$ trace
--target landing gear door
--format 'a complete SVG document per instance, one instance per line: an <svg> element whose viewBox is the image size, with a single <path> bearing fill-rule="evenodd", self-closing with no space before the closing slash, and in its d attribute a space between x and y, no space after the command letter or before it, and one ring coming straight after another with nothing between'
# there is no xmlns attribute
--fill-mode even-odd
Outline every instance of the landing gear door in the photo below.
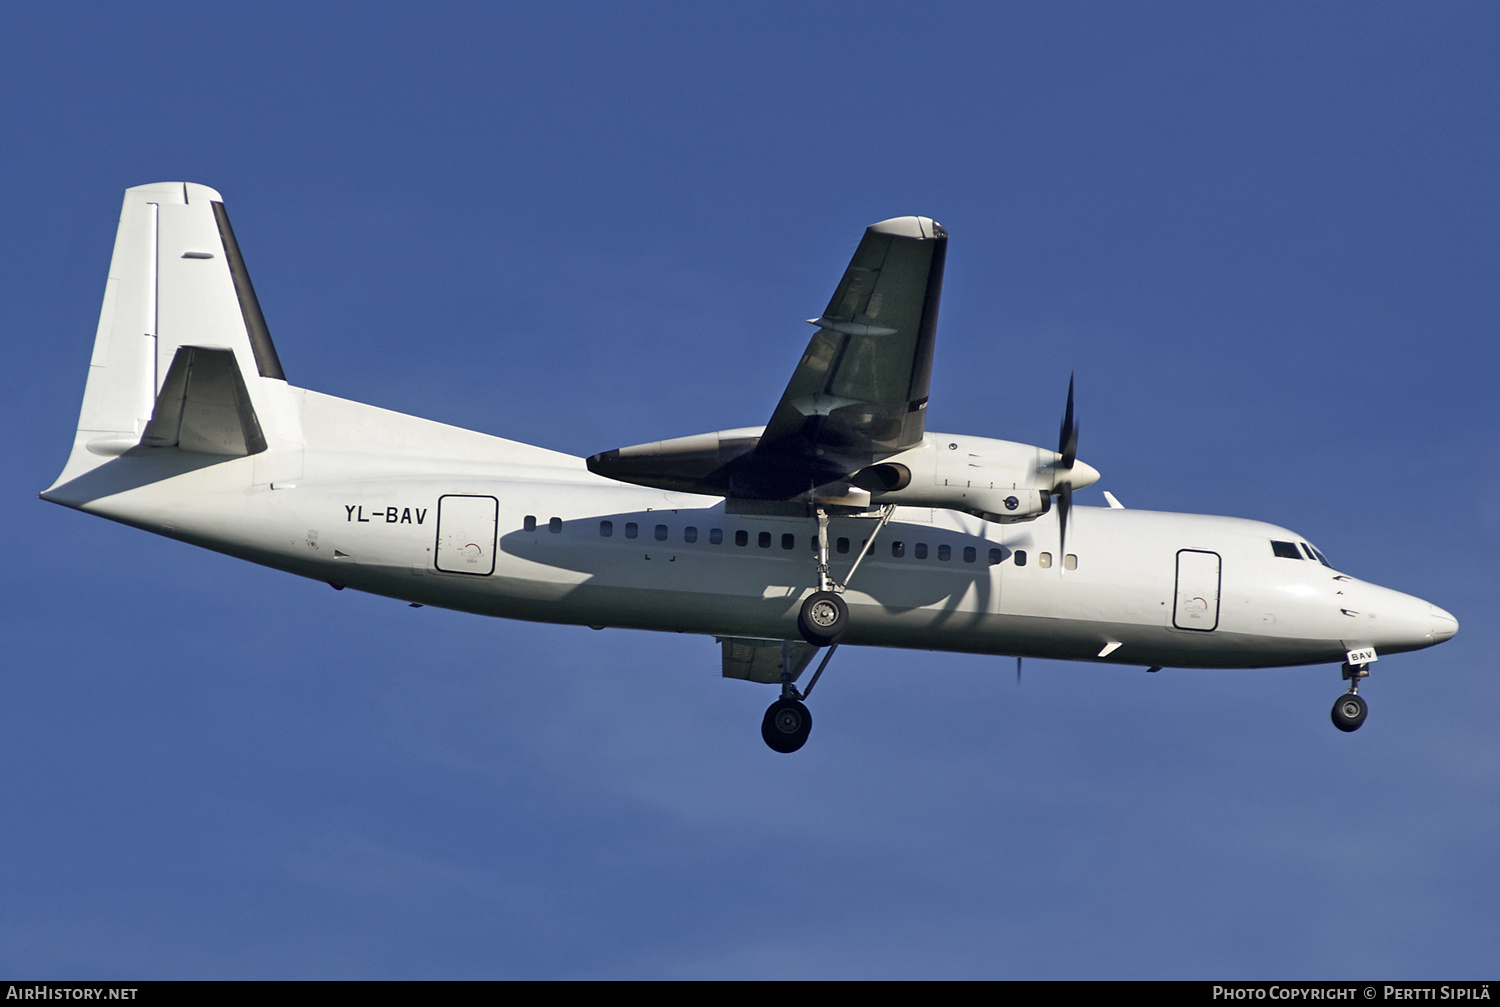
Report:
<svg viewBox="0 0 1500 1007"><path fill-rule="evenodd" d="M1215 552L1185 549L1177 552L1176 591L1172 624L1177 628L1207 632L1216 629L1218 620L1221 573L1221 557Z"/></svg>
<svg viewBox="0 0 1500 1007"><path fill-rule="evenodd" d="M437 547L435 565L439 571L480 575L488 575L494 573L498 506L497 499L490 496L446 495L439 498L438 506Z"/></svg>

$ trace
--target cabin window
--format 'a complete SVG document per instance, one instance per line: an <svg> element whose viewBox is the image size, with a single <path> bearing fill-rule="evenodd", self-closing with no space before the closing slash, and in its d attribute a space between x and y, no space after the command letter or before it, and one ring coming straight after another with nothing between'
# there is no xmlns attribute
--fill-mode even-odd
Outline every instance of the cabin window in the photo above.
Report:
<svg viewBox="0 0 1500 1007"><path fill-rule="evenodd" d="M841 537L836 540L835 548L837 553L842 554L847 554L850 549L850 543L848 537Z"/></svg>
<svg viewBox="0 0 1500 1007"><path fill-rule="evenodd" d="M1271 545L1275 556L1283 558L1296 559L1300 560L1302 557L1295 543L1272 540Z"/></svg>
<svg viewBox="0 0 1500 1007"><path fill-rule="evenodd" d="M765 549L770 547L772 543L772 534L767 531L759 532L757 540L759 547Z"/></svg>
<svg viewBox="0 0 1500 1007"><path fill-rule="evenodd" d="M977 549L972 546L964 547L963 554L963 560L967 563L974 563L977 559Z"/></svg>
<svg viewBox="0 0 1500 1007"><path fill-rule="evenodd" d="M627 522L625 526L625 537L628 539L635 539L638 535L638 525L634 522Z"/></svg>
<svg viewBox="0 0 1500 1007"><path fill-rule="evenodd" d="M710 529L709 538L710 543L716 545L722 544L723 540L723 533L722 529L716 528Z"/></svg>
<svg viewBox="0 0 1500 1007"><path fill-rule="evenodd" d="M537 522L536 516L528 515L523 518L523 531L532 532L536 530Z"/></svg>
<svg viewBox="0 0 1500 1007"><path fill-rule="evenodd" d="M905 543L901 541L892 541L891 552L893 558L902 558L905 554Z"/></svg>
<svg viewBox="0 0 1500 1007"><path fill-rule="evenodd" d="M657 524L654 530L654 536L657 541L666 541L668 537L668 529L666 525L662 524Z"/></svg>
<svg viewBox="0 0 1500 1007"><path fill-rule="evenodd" d="M1047 569L1051 567L1052 563L1052 557L1050 552L1042 551L1038 557L1038 563L1041 568Z"/></svg>
<svg viewBox="0 0 1500 1007"><path fill-rule="evenodd" d="M556 534L561 533L563 524L562 519L554 516L550 519L548 524L549 532Z"/></svg>
<svg viewBox="0 0 1500 1007"><path fill-rule="evenodd" d="M949 561L951 558L951 546L945 544L939 546L937 552L937 558L941 561Z"/></svg>
<svg viewBox="0 0 1500 1007"><path fill-rule="evenodd" d="M687 526L684 530L684 541L688 543L695 543L698 538L698 529L694 526Z"/></svg>
<svg viewBox="0 0 1500 1007"><path fill-rule="evenodd" d="M787 533L782 535L781 540L781 547L785 550L792 550L795 546L795 535Z"/></svg>
<svg viewBox="0 0 1500 1007"><path fill-rule="evenodd" d="M1027 562L1027 554L1025 550L1016 550L1014 553L1014 559L1016 567L1024 567ZM991 550L991 563L997 563L1000 561L996 557L999 550Z"/></svg>
<svg viewBox="0 0 1500 1007"><path fill-rule="evenodd" d="M926 559L928 554L928 547L926 543L916 543L914 549L914 556L918 559Z"/></svg>
<svg viewBox="0 0 1500 1007"><path fill-rule="evenodd" d="M613 525L611 521L607 520L601 520L599 528L600 537L611 537L613 533Z"/></svg>
<svg viewBox="0 0 1500 1007"><path fill-rule="evenodd" d="M1077 558L1076 554L1066 554L1064 558L1064 568L1067 570L1075 570L1077 567Z"/></svg>
<svg viewBox="0 0 1500 1007"><path fill-rule="evenodd" d="M744 547L748 545L748 532L745 530L737 530L735 533L735 546Z"/></svg>

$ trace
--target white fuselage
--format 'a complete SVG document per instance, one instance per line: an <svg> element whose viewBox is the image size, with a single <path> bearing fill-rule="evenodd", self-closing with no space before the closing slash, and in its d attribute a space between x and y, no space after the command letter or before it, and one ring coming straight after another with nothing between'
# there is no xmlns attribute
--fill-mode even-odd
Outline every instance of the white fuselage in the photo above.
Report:
<svg viewBox="0 0 1500 1007"><path fill-rule="evenodd" d="M724 500L623 484L589 473L582 459L289 387L301 444L275 443L263 454L231 459L169 450L120 456L44 493L47 499L299 575L413 602L508 618L771 639L796 638L799 605L817 586L814 519L726 511ZM942 508L901 507L882 530L843 595L852 615L843 643L1184 667L1248 667L1338 662L1355 646L1375 647L1381 654L1423 648L1451 636L1457 623L1426 601L1347 577L1313 559L1276 556L1271 541L1304 542L1287 529L1249 520L1112 508L1076 507L1062 556L1054 516L1003 525ZM833 578L842 582L877 521L868 517L833 517L829 527Z"/></svg>

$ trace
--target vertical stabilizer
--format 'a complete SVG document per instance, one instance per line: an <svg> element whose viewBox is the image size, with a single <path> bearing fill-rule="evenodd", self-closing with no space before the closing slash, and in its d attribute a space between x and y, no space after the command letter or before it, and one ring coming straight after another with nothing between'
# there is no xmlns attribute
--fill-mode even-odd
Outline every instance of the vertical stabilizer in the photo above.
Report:
<svg viewBox="0 0 1500 1007"><path fill-rule="evenodd" d="M159 398L182 348L196 352L200 369L211 365L218 377L198 384L206 391L221 387L244 399L237 406L249 446L263 434L277 458L256 463L255 478L272 471L295 473L300 467L300 437L294 390L289 388L219 192L195 183L171 182L139 186L126 190L73 451L53 489L128 451L188 449L188 441L167 443L160 433L169 417L159 417L151 438L143 438L159 405Z"/></svg>

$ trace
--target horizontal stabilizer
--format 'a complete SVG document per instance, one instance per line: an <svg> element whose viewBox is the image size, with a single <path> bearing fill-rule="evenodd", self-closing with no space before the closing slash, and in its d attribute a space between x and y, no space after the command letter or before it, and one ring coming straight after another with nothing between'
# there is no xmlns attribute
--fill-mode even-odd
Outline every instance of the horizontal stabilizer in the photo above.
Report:
<svg viewBox="0 0 1500 1007"><path fill-rule="evenodd" d="M722 645L722 677L770 684L780 683L783 640L733 637L720 637L719 641ZM786 641L791 668L791 677L794 682L811 662L819 649L801 640Z"/></svg>
<svg viewBox="0 0 1500 1007"><path fill-rule="evenodd" d="M190 452L241 457L262 452L267 447L233 350L179 345L175 353L140 442L144 448L175 448Z"/></svg>

